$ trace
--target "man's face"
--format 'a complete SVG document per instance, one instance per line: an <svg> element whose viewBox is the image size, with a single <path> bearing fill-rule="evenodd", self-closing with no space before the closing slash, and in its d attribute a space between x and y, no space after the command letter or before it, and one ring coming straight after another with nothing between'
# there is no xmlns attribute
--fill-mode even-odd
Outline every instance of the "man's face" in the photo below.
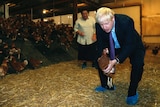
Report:
<svg viewBox="0 0 160 107"><path fill-rule="evenodd" d="M99 23L102 29L107 33L108 33L112 30L114 23L114 18L108 21L109 20L107 20L100 23Z"/></svg>
<svg viewBox="0 0 160 107"><path fill-rule="evenodd" d="M84 10L83 12L82 10L82 17L84 20L88 19L88 11Z"/></svg>

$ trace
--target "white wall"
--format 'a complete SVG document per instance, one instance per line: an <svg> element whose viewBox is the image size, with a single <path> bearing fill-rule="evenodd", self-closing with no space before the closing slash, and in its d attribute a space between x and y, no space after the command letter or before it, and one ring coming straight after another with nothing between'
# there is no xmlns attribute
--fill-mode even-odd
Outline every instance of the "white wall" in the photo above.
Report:
<svg viewBox="0 0 160 107"><path fill-rule="evenodd" d="M134 20L134 24L136 29L139 34L141 34L140 18L140 6L129 6L131 7L126 7L116 8L114 9L113 7L114 12L117 13L121 14L125 14L129 16Z"/></svg>
<svg viewBox="0 0 160 107"><path fill-rule="evenodd" d="M7 4L3 5L5 6L5 18L9 18L9 6Z"/></svg>
<svg viewBox="0 0 160 107"><path fill-rule="evenodd" d="M143 0L142 13L142 25L143 29L142 27L143 40L147 43L160 43L160 29L159 31L160 25L160 10L159 12L160 6L160 0Z"/></svg>
<svg viewBox="0 0 160 107"><path fill-rule="evenodd" d="M73 27L73 15L72 14L69 14L65 15L56 16L45 18L43 19L46 20L46 21L52 19L54 19L55 23L58 24L63 24L61 23L65 24L68 24ZM95 11L90 11L89 14L90 16L95 17ZM76 17L80 18L81 17L81 13L78 13L78 16ZM35 19L32 21L36 22L41 19Z"/></svg>
<svg viewBox="0 0 160 107"><path fill-rule="evenodd" d="M3 13L2 16L4 19L4 5L1 5L0 8L0 13Z"/></svg>

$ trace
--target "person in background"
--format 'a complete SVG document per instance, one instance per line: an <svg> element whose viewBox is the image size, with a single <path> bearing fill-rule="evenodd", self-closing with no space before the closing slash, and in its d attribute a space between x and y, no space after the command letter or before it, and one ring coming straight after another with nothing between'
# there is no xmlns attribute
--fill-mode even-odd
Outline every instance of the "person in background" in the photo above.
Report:
<svg viewBox="0 0 160 107"><path fill-rule="evenodd" d="M133 19L126 15L120 14L115 14L114 11L109 8L105 7L102 7L97 10L96 17L96 21L97 21L96 25L97 45L98 57L100 57L104 51L109 53L110 60L107 68L103 70L101 70L98 66L99 75L101 83L101 86L96 87L95 90L99 92L102 92L106 90L114 90L115 88L114 86L112 81L108 81L108 79L111 80L113 79L104 74L109 74L116 65L124 62L126 58L130 58L131 70L130 79L129 83L130 83L128 90L128 94L126 98L126 103L130 105L135 105L138 101L138 93L137 91L138 85L142 77L143 71L144 62L145 50L143 43L140 36L135 29ZM113 41L114 43L114 47L113 45L114 50L114 54L115 54L113 58L111 58L111 41ZM112 86L113 87L109 87L108 85ZM112 40L109 39L110 36ZM123 74L121 77L123 78ZM108 82L112 82L112 83L108 83Z"/></svg>
<svg viewBox="0 0 160 107"><path fill-rule="evenodd" d="M74 27L74 30L78 36L77 35L78 49L78 60L81 61L82 61L82 68L86 68L87 66L87 61L92 61L92 67L95 67L96 66L95 61L96 57L95 59L96 51L96 42L95 25L95 18L89 16L89 11L85 9L81 11L81 16L83 17L80 17L80 18L76 20Z"/></svg>

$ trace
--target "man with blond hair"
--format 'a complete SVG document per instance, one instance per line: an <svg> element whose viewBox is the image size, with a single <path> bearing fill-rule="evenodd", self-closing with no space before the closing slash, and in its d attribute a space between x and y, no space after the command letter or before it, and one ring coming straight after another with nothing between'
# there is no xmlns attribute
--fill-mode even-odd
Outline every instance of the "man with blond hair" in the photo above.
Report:
<svg viewBox="0 0 160 107"><path fill-rule="evenodd" d="M135 105L138 101L138 91L137 93L138 84L142 78L144 62L145 50L143 43L140 36L135 29L133 19L126 15L120 14L115 14L114 11L109 8L105 7L102 7L97 10L96 17L97 22L96 25L97 45L98 53L98 57L102 56L102 52L105 52L109 54L110 60L107 68L103 69L98 68L100 80L101 82L101 86L96 87L95 91L101 92L107 90L114 90L115 88L112 81L109 81L113 79L112 78L105 74L109 74L116 65L116 64L123 63L128 57L130 60L131 68L130 83L126 100L126 103L130 105ZM111 41L115 42L114 43L113 46L113 52L111 51L112 47Z"/></svg>

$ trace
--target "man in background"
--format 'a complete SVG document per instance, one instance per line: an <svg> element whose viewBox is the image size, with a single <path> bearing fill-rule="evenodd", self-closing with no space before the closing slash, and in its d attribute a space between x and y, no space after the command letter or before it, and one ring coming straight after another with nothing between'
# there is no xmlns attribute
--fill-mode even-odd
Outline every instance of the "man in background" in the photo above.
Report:
<svg viewBox="0 0 160 107"><path fill-rule="evenodd" d="M81 11L81 16L83 17L80 17L80 18L76 20L74 27L74 30L78 36L77 38L78 46L78 60L82 61L82 68L86 68L87 66L87 61L92 61L92 67L95 67L95 63L96 47L96 42L95 25L95 20L94 18L89 16L89 11L85 9Z"/></svg>

